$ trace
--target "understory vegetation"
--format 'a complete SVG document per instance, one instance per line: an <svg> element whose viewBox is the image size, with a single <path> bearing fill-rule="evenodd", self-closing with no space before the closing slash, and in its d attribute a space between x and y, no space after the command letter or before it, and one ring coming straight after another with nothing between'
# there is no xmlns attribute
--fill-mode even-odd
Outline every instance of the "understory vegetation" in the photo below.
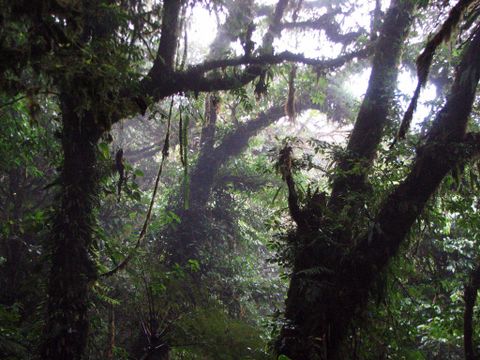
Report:
<svg viewBox="0 0 480 360"><path fill-rule="evenodd" d="M480 312L476 303L480 279L480 104L477 91L480 74L480 2L476 0L288 0L268 1L240 0L0 0L0 325L0 358L7 360L135 359L140 360L387 360L480 359Z"/></svg>

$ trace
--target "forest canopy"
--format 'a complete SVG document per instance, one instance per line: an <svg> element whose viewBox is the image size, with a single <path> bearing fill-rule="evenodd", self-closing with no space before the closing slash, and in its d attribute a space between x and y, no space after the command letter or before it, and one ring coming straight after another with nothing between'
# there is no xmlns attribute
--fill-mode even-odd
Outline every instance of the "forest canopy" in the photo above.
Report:
<svg viewBox="0 0 480 360"><path fill-rule="evenodd" d="M477 91L480 74L480 0L201 0L0 0L0 233L0 358L53 360L108 359L167 360L193 359L233 360L480 359L480 312L476 305L480 279L480 165L480 105Z"/></svg>

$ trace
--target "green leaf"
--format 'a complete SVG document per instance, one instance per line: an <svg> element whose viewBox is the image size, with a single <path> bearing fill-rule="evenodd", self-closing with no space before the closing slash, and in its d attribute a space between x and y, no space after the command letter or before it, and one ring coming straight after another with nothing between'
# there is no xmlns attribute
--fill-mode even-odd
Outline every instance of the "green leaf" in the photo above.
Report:
<svg viewBox="0 0 480 360"><path fill-rule="evenodd" d="M188 266L189 266L191 271L196 272L200 270L200 264L198 260L193 259L189 259L188 262Z"/></svg>
<svg viewBox="0 0 480 360"><path fill-rule="evenodd" d="M168 216L169 222L176 222L178 225L181 221L181 218L175 213L174 212L169 210L168 212L167 210L167 214Z"/></svg>
<svg viewBox="0 0 480 360"><path fill-rule="evenodd" d="M103 158L107 159L110 158L110 153L108 144L104 142L102 142L98 144L98 147Z"/></svg>

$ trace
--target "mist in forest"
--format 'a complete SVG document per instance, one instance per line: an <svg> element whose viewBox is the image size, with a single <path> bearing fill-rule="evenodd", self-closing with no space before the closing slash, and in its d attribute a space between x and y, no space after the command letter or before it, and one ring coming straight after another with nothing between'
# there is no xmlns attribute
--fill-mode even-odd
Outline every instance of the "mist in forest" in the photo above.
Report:
<svg viewBox="0 0 480 360"><path fill-rule="evenodd" d="M478 85L480 74L480 2L476 0L261 0L224 1L144 0L4 0L0 9L0 359L10 360L249 360L296 360L479 359L477 292L480 287L479 226L480 147Z"/></svg>

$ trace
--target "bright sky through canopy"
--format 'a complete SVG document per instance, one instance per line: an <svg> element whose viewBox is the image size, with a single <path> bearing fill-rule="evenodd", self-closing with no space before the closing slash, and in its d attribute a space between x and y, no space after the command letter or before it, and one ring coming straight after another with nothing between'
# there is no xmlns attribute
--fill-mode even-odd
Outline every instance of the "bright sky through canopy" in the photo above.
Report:
<svg viewBox="0 0 480 360"><path fill-rule="evenodd" d="M341 45L330 42L323 33L316 31L306 31L297 36L291 34L282 36L282 40L275 42L275 48L279 51L288 50L297 53L301 53L308 57L315 58L333 58L339 55L342 50ZM188 62L195 63L199 52L207 51L208 47L216 36L218 21L222 22L226 19L223 13L218 16L202 7L196 6L191 10L191 21L189 25L189 57ZM354 31L361 27L367 29L370 25L370 15L375 7L375 1L363 1L363 6L359 6L347 16L342 15L341 20L343 32ZM370 68L359 73L352 75L349 81L344 84L345 90L351 94L360 102L367 88L370 74ZM417 109L413 118L413 126L417 125L424 120L430 110L426 103L433 100L436 95L435 87L428 84L421 94ZM408 99L401 101L402 108L406 109L408 102L414 91L417 79L415 75L406 70L399 72L398 91ZM231 44L238 54L242 54L242 47L238 44ZM257 30L254 38L258 45L261 38L261 30ZM382 9L385 10L389 6L389 1L382 1ZM277 1L267 0L262 3L274 6Z"/></svg>

